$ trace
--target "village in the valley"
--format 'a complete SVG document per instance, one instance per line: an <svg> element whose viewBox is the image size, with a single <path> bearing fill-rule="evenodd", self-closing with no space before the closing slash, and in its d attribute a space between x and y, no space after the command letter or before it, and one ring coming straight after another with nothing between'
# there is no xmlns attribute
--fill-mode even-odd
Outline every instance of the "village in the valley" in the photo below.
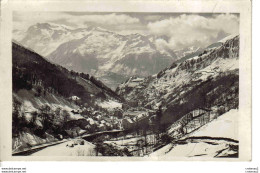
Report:
<svg viewBox="0 0 260 173"><path fill-rule="evenodd" d="M104 112L100 111L96 111L92 108L86 108L74 110L74 109L69 112L70 116L75 118L78 120L72 121L67 126L73 127L65 131L67 134L60 134L58 138L60 140L54 140L49 144L39 144L42 142L37 143L37 138L28 135L24 135L28 143L37 144L36 146L24 149L13 154L18 155L22 154L25 155L35 153L34 155L44 153L44 148L50 146L56 151L55 146L59 147L62 145L64 149L81 147L90 142L95 144L95 146L87 147L87 152L83 149L77 149L78 155L102 155L105 153L105 155L134 156L147 156L162 147L174 141L176 141L198 129L202 126L212 121L222 114L220 110L212 110L204 108L198 108L186 114L180 119L166 128L161 125L160 120L162 117L162 106L160 105L156 107L156 111L144 108L131 108L124 112L122 110L122 105L118 104L114 108L113 105L105 105L113 108L110 110L110 114L104 115ZM72 96L70 99L75 102L81 98L76 96ZM105 151L99 152L104 148L103 150L108 150L108 148L114 147L111 152ZM41 127L42 117L38 117L38 122ZM19 146L19 142L14 142L14 148ZM33 112L25 112L27 118ZM86 115L86 112L91 112L91 116ZM43 151L36 152L41 149ZM225 109L223 106L221 109Z"/></svg>

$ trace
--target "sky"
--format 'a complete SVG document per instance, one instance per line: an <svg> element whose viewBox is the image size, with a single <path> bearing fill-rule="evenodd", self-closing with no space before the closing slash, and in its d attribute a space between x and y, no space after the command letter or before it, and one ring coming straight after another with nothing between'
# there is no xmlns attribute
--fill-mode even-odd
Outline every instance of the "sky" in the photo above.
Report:
<svg viewBox="0 0 260 173"><path fill-rule="evenodd" d="M231 34L234 35L239 35L239 14L229 14L205 13L201 14L193 13L100 13L78 12L21 12L15 11L13 14L14 30L21 30L26 31L28 27L37 23L46 23L44 22L66 25L75 28L82 28L91 26L100 27L124 35L136 33L147 35L154 35L159 39L156 39L156 44L163 49L168 48L181 49L188 46L193 46L191 45L202 47L215 42Z"/></svg>

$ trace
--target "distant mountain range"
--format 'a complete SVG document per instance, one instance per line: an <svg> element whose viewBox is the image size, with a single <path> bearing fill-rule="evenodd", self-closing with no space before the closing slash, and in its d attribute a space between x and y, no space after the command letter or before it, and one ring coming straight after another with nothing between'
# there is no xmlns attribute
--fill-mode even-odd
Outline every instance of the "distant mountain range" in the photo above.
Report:
<svg viewBox="0 0 260 173"><path fill-rule="evenodd" d="M155 43L156 37L154 36L145 36L138 34L122 35L109 31L99 27L91 27L75 29L67 26L50 23L37 23L37 24L30 26L26 32L15 30L13 32L13 39L20 43L22 45L33 50L46 58L52 62L74 71L88 73L95 76L105 83L105 84L114 89L121 83L132 76L137 76L144 77L158 73L161 70L167 67L168 65L182 57L203 50L197 47L192 47L175 51L171 50L158 50Z"/></svg>

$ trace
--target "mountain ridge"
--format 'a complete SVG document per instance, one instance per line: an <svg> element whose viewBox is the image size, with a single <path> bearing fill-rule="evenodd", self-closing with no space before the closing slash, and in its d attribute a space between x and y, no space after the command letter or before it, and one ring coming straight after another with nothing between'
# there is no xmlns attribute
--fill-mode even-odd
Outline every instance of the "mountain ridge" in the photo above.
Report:
<svg viewBox="0 0 260 173"><path fill-rule="evenodd" d="M124 81L131 76L136 75L144 77L154 74L158 72L177 59L179 57L171 50L162 50L157 48L155 43L156 37L151 35L146 36L139 34L122 35L99 27L73 28L69 28L65 26L60 26L56 24L44 23L38 23L35 25L30 26L26 32L22 33L18 31L13 31L15 40L25 46L44 56L53 63L61 65L71 70L79 72L89 73L104 82L109 86L115 89L117 85ZM117 80L116 76L122 76ZM189 51L189 49L180 51Z"/></svg>
<svg viewBox="0 0 260 173"><path fill-rule="evenodd" d="M239 35L233 38L228 40L220 46L209 50L195 57L186 60L180 63L175 63L161 71L156 75L151 76L141 79L137 82L135 82L136 78L132 78L119 86L115 91L120 95L124 95L126 100L129 102L134 102L138 103L138 106L143 106L147 108L154 109L160 105L165 109L164 114L164 123L175 121L180 116L191 110L201 107L209 107L213 109L214 105L219 109L221 104L227 104L227 109L238 108L238 91L239 83L238 85L239 49ZM231 99L234 99L232 104ZM217 92L220 95L216 95Z"/></svg>

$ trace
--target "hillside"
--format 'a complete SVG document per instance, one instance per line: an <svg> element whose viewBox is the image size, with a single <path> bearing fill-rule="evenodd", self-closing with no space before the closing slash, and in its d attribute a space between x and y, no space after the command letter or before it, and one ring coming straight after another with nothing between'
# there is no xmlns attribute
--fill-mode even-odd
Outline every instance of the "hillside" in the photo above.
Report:
<svg viewBox="0 0 260 173"><path fill-rule="evenodd" d="M163 124L169 124L176 121L182 116L190 111L200 107L220 110L224 105L225 109L224 112L238 107L239 73L238 66L239 68L239 36L231 38L227 39L224 43L213 48L211 48L196 56L179 63L175 63L161 71L156 75L141 79L137 82L133 79L131 79L122 84L117 88L116 92L130 102L137 102L141 106L152 109L157 109L157 106L161 104L163 107ZM135 88L130 86L135 83Z"/></svg>
<svg viewBox="0 0 260 173"><path fill-rule="evenodd" d="M223 45L225 42L226 41L236 36L234 35L227 35L229 36L225 37L222 39L216 42L211 44L208 46L204 48L198 48L194 50L195 49L191 49L194 51L187 51L183 52L186 53L180 58L176 61L173 63L177 64L181 63L191 58L193 58L197 56L199 56L206 53L207 52L211 51L211 49L217 48Z"/></svg>
<svg viewBox="0 0 260 173"><path fill-rule="evenodd" d="M13 148L17 150L47 142L53 141L68 136L76 136L83 132L99 131L100 122L102 118L98 120L96 117L98 115L107 119L112 115L114 111L120 109L123 99L102 83L93 77L87 74L72 72L62 67L51 63L36 53L13 42L12 47L12 57L13 65L12 70L13 92ZM117 106L109 110L104 109L103 105L110 102L116 103ZM116 116L113 124L105 120L108 128L119 128L115 124L117 120Z"/></svg>
<svg viewBox="0 0 260 173"><path fill-rule="evenodd" d="M113 99L120 100L121 98L109 88L104 85L101 81L99 81L94 77L88 74L78 73L73 71L69 71L61 66L50 63L50 62L36 53L25 48L13 42L13 75L14 73L13 83L14 91L21 89L27 88L27 89L31 88L33 84L38 84L45 88L44 89L56 92L61 95L67 98L73 96L77 96L84 101L91 99L91 95L101 98L100 96L103 95L108 98Z"/></svg>

